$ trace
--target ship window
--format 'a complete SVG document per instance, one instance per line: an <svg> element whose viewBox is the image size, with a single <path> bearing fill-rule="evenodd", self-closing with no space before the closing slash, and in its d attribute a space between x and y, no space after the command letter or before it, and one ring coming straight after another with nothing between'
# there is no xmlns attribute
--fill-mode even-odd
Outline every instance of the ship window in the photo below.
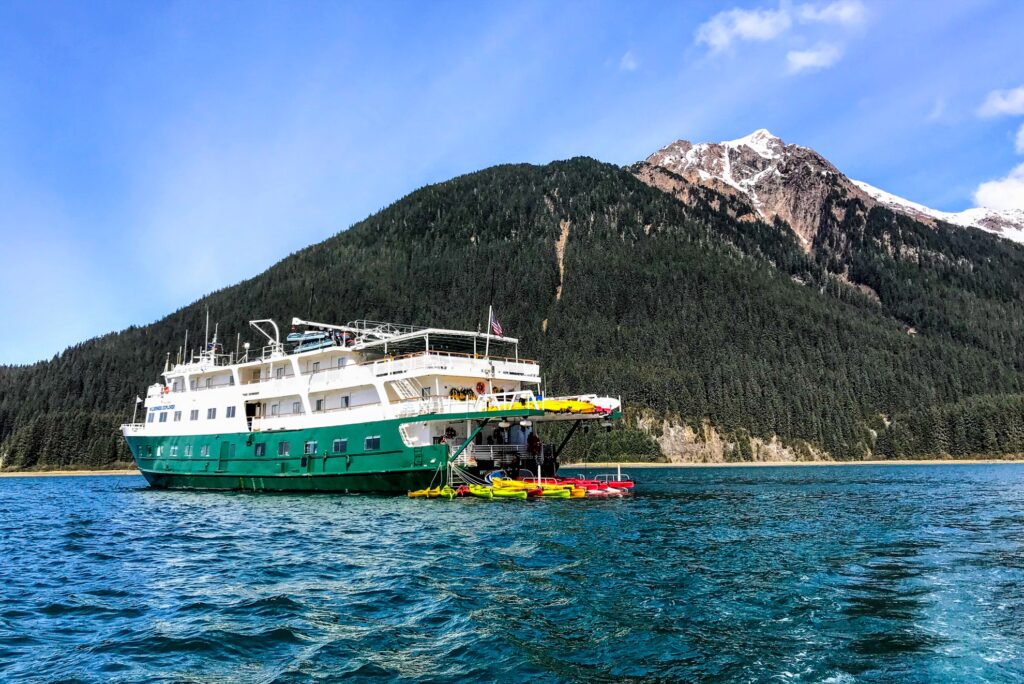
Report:
<svg viewBox="0 0 1024 684"><path fill-rule="evenodd" d="M147 418L147 422L151 423L154 421L155 413L149 413L148 417Z"/></svg>
<svg viewBox="0 0 1024 684"><path fill-rule="evenodd" d="M281 379L284 377L284 373L285 369L284 367L279 367L275 369L275 376L277 379Z"/></svg>
<svg viewBox="0 0 1024 684"><path fill-rule="evenodd" d="M339 357L337 360L337 366L342 368L345 364L346 359L343 357Z"/></svg>
<svg viewBox="0 0 1024 684"><path fill-rule="evenodd" d="M226 408L226 417L229 418L234 418L236 414L236 407L234 406L230 406Z"/></svg>
<svg viewBox="0 0 1024 684"><path fill-rule="evenodd" d="M318 360L317 362L313 362L312 367L312 372L314 373L319 372L320 368L320 363Z"/></svg>
<svg viewBox="0 0 1024 684"><path fill-rule="evenodd" d="M159 422L163 423L168 421L167 420L167 412L161 412L160 415Z"/></svg>
<svg viewBox="0 0 1024 684"><path fill-rule="evenodd" d="M170 456L175 458L178 454L178 446L171 446L170 449Z"/></svg>
<svg viewBox="0 0 1024 684"><path fill-rule="evenodd" d="M259 382L261 378L261 371L258 369L252 371L252 382Z"/></svg>
<svg viewBox="0 0 1024 684"><path fill-rule="evenodd" d="M348 396L344 396L340 398L341 406L343 408L349 408L350 406L350 397Z"/></svg>
<svg viewBox="0 0 1024 684"><path fill-rule="evenodd" d="M203 457L208 457L209 455L209 445L202 445L200 455Z"/></svg>
<svg viewBox="0 0 1024 684"><path fill-rule="evenodd" d="M190 420L193 421L198 420L199 413L198 409L194 409L190 411Z"/></svg>
<svg viewBox="0 0 1024 684"><path fill-rule="evenodd" d="M175 411L174 416L174 422L180 422L182 418L182 412L180 411Z"/></svg>
<svg viewBox="0 0 1024 684"><path fill-rule="evenodd" d="M229 376L229 380L228 385L230 386L234 386L235 382L234 377L234 375L230 375L232 376Z"/></svg>
<svg viewBox="0 0 1024 684"><path fill-rule="evenodd" d="M147 454L148 456L152 456L153 455L153 451L152 446L148 446L147 449Z"/></svg>
<svg viewBox="0 0 1024 684"><path fill-rule="evenodd" d="M205 380L205 386L206 388L210 388L212 384L212 378L208 376Z"/></svg>
<svg viewBox="0 0 1024 684"><path fill-rule="evenodd" d="M428 398L431 394L431 388L427 387L422 387L421 390L421 394L422 398Z"/></svg>
<svg viewBox="0 0 1024 684"><path fill-rule="evenodd" d="M332 447L333 452L337 454L344 453L347 451L347 439L334 439Z"/></svg>
<svg viewBox="0 0 1024 684"><path fill-rule="evenodd" d="M162 456L163 452L163 446L157 446L156 453L156 455L158 458Z"/></svg>
<svg viewBox="0 0 1024 684"><path fill-rule="evenodd" d="M278 442L278 456L290 456L290 446L289 442Z"/></svg>
<svg viewBox="0 0 1024 684"><path fill-rule="evenodd" d="M192 457L193 455L193 446L191 445L186 445L185 448L184 455L187 457Z"/></svg>
<svg viewBox="0 0 1024 684"><path fill-rule="evenodd" d="M191 379L190 382L190 389L192 390L196 390L197 388L197 380L195 379Z"/></svg>
<svg viewBox="0 0 1024 684"><path fill-rule="evenodd" d="M255 443L255 449L254 454L258 457L262 457L266 455L266 443Z"/></svg>
<svg viewBox="0 0 1024 684"><path fill-rule="evenodd" d="M324 407L324 400L322 399L316 399L315 402L315 407L314 411L319 412L323 411Z"/></svg>
<svg viewBox="0 0 1024 684"><path fill-rule="evenodd" d="M208 408L207 415L207 419L215 419L216 417L216 408Z"/></svg>
<svg viewBox="0 0 1024 684"><path fill-rule="evenodd" d="M279 415L279 404L273 404L271 407L271 416L275 416Z"/></svg>
<svg viewBox="0 0 1024 684"><path fill-rule="evenodd" d="M295 414L300 414L301 412L301 402L295 401L297 402L293 402L292 407L292 413Z"/></svg>
<svg viewBox="0 0 1024 684"><path fill-rule="evenodd" d="M305 442L304 447L304 454L311 455L316 454L318 442L314 440L310 440Z"/></svg>
<svg viewBox="0 0 1024 684"><path fill-rule="evenodd" d="M376 450L380 448L380 436L370 436L365 438L364 445L364 450Z"/></svg>

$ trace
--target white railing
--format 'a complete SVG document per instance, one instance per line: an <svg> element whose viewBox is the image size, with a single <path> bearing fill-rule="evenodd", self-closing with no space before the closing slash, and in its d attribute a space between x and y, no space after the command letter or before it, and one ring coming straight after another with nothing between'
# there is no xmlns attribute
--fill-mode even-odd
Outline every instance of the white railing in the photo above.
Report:
<svg viewBox="0 0 1024 684"><path fill-rule="evenodd" d="M208 385L204 384L198 384L190 390L192 391L201 391L217 389L225 387L231 387L235 385L232 377L228 382L212 383Z"/></svg>
<svg viewBox="0 0 1024 684"><path fill-rule="evenodd" d="M463 400L433 396L425 398L393 403L397 417L405 417L426 414L482 412L489 411L499 412L503 410L541 409L541 405L531 390L479 395L475 398Z"/></svg>
<svg viewBox="0 0 1024 684"><path fill-rule="evenodd" d="M505 358L491 358L448 352L430 351L432 352L420 352L410 356L380 359L372 362L374 375L378 377L423 370L450 371L458 371L468 369L489 369L493 367L495 375L516 375L534 377L539 374L539 367L535 362Z"/></svg>

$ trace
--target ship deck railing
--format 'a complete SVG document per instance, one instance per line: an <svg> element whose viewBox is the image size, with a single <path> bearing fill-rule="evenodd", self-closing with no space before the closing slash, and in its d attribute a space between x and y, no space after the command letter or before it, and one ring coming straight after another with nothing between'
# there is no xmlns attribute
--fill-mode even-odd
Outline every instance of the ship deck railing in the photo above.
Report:
<svg viewBox="0 0 1024 684"><path fill-rule="evenodd" d="M403 417L428 414L494 412L496 416L503 410L541 409L542 405L531 390L521 390L519 391L477 395L475 398L463 399L441 396L418 397L404 400L392 401L396 416Z"/></svg>
<svg viewBox="0 0 1024 684"><path fill-rule="evenodd" d="M458 371L466 366L465 361L473 361L495 364L495 372L507 375L536 376L539 372L538 364L535 360L469 354L458 352L451 352L432 350L411 353L399 356L379 359L372 362L374 375L379 377L421 370Z"/></svg>
<svg viewBox="0 0 1024 684"><path fill-rule="evenodd" d="M537 461L538 456L530 454L526 444L471 444L457 457L454 463L462 467L472 466L474 462L478 464L482 461L494 468L507 468L515 464L517 460L522 468L529 468ZM553 460L555 449L554 444L543 444L541 453L544 460ZM450 449L453 454L458 445L453 444Z"/></svg>

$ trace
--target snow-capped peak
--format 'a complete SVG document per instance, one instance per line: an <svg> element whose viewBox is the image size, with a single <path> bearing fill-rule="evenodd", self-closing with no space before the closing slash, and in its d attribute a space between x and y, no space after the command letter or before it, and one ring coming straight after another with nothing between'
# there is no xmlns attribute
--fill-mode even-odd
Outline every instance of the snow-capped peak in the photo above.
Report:
<svg viewBox="0 0 1024 684"><path fill-rule="evenodd" d="M851 179L854 184L879 203L893 210L910 215L915 218L934 219L960 226L979 228L1016 242L1024 243L1024 211L1018 209L1012 210L998 210L981 207L972 208L959 212L948 212L937 210L889 193L864 182Z"/></svg>
<svg viewBox="0 0 1024 684"><path fill-rule="evenodd" d="M694 143L684 140L673 142L646 159L647 166L667 170L689 182L708 186L720 192L742 196L763 219L770 221L777 217L786 221L807 247L811 244L821 222L821 211L827 197L836 190L866 200L869 205L874 202L928 223L939 221L961 226L978 228L1024 244L1024 210L1000 210L977 208L955 213L939 211L888 193L865 183L849 179L826 159L812 149L784 142L765 128L761 128L743 137L718 143Z"/></svg>
<svg viewBox="0 0 1024 684"><path fill-rule="evenodd" d="M781 149L784 145L783 141L766 129L761 128L748 135L734 140L726 141L722 141L720 144L725 147L734 148L745 147L749 148L764 158L771 159L777 158L780 154Z"/></svg>

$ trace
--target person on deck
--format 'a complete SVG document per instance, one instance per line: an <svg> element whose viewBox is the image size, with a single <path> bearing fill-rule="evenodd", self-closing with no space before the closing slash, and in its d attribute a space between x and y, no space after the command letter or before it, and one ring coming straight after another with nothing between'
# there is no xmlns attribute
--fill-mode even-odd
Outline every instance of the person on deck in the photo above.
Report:
<svg viewBox="0 0 1024 684"><path fill-rule="evenodd" d="M529 453L536 458L540 454L541 448L541 441L535 432L531 431L527 438L527 449Z"/></svg>

